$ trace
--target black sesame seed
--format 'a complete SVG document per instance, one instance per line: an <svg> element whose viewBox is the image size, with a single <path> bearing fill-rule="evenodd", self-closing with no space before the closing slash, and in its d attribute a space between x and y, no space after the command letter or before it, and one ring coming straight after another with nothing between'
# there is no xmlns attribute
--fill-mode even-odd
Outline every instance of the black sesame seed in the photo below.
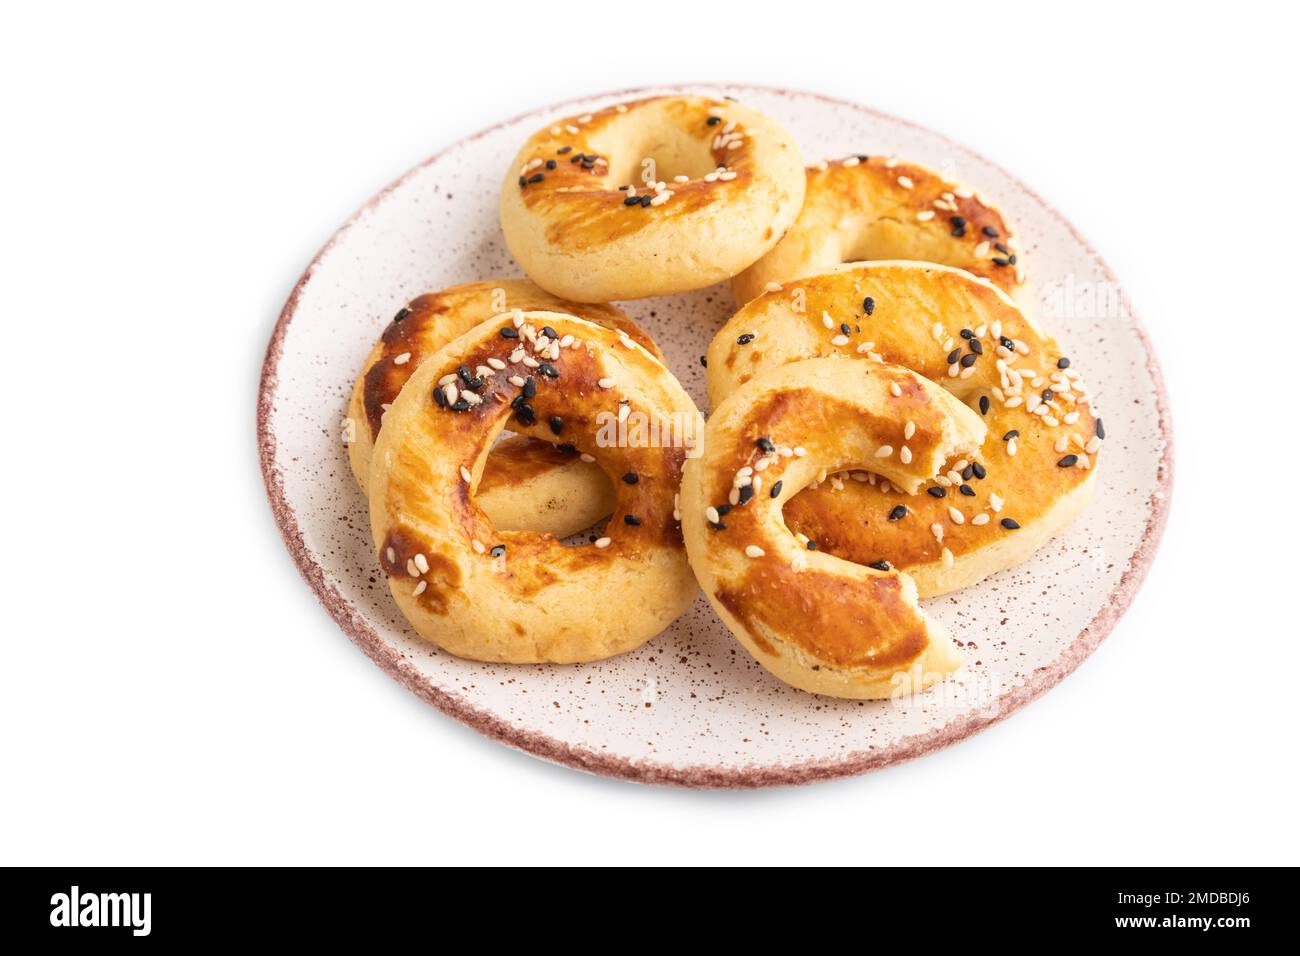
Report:
<svg viewBox="0 0 1300 956"><path fill-rule="evenodd" d="M534 174L528 178L528 183L533 184L541 182L544 178L544 174L540 172Z"/></svg>
<svg viewBox="0 0 1300 956"><path fill-rule="evenodd" d="M576 454L577 452L576 446L570 443L564 443L556 445L557 450L565 454Z"/></svg>
<svg viewBox="0 0 1300 956"><path fill-rule="evenodd" d="M527 183L526 176L520 175L518 179L518 184L521 188L526 187Z"/></svg>
<svg viewBox="0 0 1300 956"><path fill-rule="evenodd" d="M632 206L640 204L640 197L632 196L628 196L623 201L624 206Z"/></svg>
<svg viewBox="0 0 1300 956"><path fill-rule="evenodd" d="M595 160L595 157L584 157L580 162L580 164L584 169L589 170L593 169Z"/></svg>
<svg viewBox="0 0 1300 956"><path fill-rule="evenodd" d="M863 308L866 315L871 316L874 311L875 303L872 297L869 296L864 298L863 303Z"/></svg>
<svg viewBox="0 0 1300 956"><path fill-rule="evenodd" d="M983 350L982 343L976 338L969 339L969 347L972 352L978 355L983 355Z"/></svg>
<svg viewBox="0 0 1300 956"><path fill-rule="evenodd" d="M987 470L983 464L979 462L973 462L971 468L976 479L983 480L987 477Z"/></svg>
<svg viewBox="0 0 1300 956"><path fill-rule="evenodd" d="M516 416L521 423L525 425L533 425L536 421L536 416L535 411L532 406L526 403L520 403L516 410Z"/></svg>
<svg viewBox="0 0 1300 956"><path fill-rule="evenodd" d="M1057 363L1057 367L1061 369L1065 369L1069 368L1070 364L1070 359L1066 357L1061 357Z"/></svg>
<svg viewBox="0 0 1300 956"><path fill-rule="evenodd" d="M491 548L489 553L493 557L501 557L506 552L506 547L499 544Z"/></svg>
<svg viewBox="0 0 1300 956"><path fill-rule="evenodd" d="M1097 418L1095 422L1095 433L1097 438L1105 440L1106 436L1104 427L1101 419Z"/></svg>
<svg viewBox="0 0 1300 956"><path fill-rule="evenodd" d="M500 328L499 333L502 338L511 339L519 339L519 334L518 330L510 326Z"/></svg>
<svg viewBox="0 0 1300 956"><path fill-rule="evenodd" d="M783 480L779 480L774 483L770 490L770 497L774 498L778 497L783 486Z"/></svg>
<svg viewBox="0 0 1300 956"><path fill-rule="evenodd" d="M968 464L962 471L961 475L964 480L970 480L974 474L973 466Z"/></svg>
<svg viewBox="0 0 1300 956"><path fill-rule="evenodd" d="M961 357L961 353L960 349L954 349L947 355L947 362L949 365L956 364Z"/></svg>
<svg viewBox="0 0 1300 956"><path fill-rule="evenodd" d="M457 412L463 412L468 410L470 406L467 400L463 398L458 398L456 402L453 403L449 406L452 411Z"/></svg>
<svg viewBox="0 0 1300 956"><path fill-rule="evenodd" d="M967 223L966 219L959 215L954 215L949 217L949 221L953 226L960 227L964 227Z"/></svg>
<svg viewBox="0 0 1300 956"><path fill-rule="evenodd" d="M980 396L978 404L979 410L981 415L985 415L988 413L990 406L990 401L988 396Z"/></svg>
<svg viewBox="0 0 1300 956"><path fill-rule="evenodd" d="M725 516L731 511L733 506L729 503L725 503L716 507L716 510L720 516Z"/></svg>
<svg viewBox="0 0 1300 956"><path fill-rule="evenodd" d="M867 566L878 571L887 572L891 570L890 564L887 561L882 560L870 563Z"/></svg>
<svg viewBox="0 0 1300 956"><path fill-rule="evenodd" d="M624 514L624 523L630 526L639 526L641 523L640 519L630 514Z"/></svg>
<svg viewBox="0 0 1300 956"><path fill-rule="evenodd" d="M721 121L721 117L717 116L709 116L706 121L706 124L711 126L718 125Z"/></svg>
<svg viewBox="0 0 1300 956"><path fill-rule="evenodd" d="M953 226L951 230L951 236L958 238L963 238L966 234L966 228L963 226Z"/></svg>
<svg viewBox="0 0 1300 956"><path fill-rule="evenodd" d="M564 155L572 151L573 147L567 145L557 149L557 155Z"/></svg>
<svg viewBox="0 0 1300 956"><path fill-rule="evenodd" d="M738 345L747 345L755 339L755 334L751 333L744 333L738 337L737 341Z"/></svg>
<svg viewBox="0 0 1300 956"><path fill-rule="evenodd" d="M852 334L852 329L848 323L841 323L840 328L841 332L846 336Z"/></svg>
<svg viewBox="0 0 1300 956"><path fill-rule="evenodd" d="M585 159L585 154L580 152L573 155L570 159L570 163L576 164Z"/></svg>
<svg viewBox="0 0 1300 956"><path fill-rule="evenodd" d="M946 497L947 492L945 487L937 486L933 486L927 489L927 493L931 495L932 497L940 499Z"/></svg>
<svg viewBox="0 0 1300 956"><path fill-rule="evenodd" d="M552 416L549 420L549 425L552 432L557 436L561 434L563 430L563 419L559 416Z"/></svg>
<svg viewBox="0 0 1300 956"><path fill-rule="evenodd" d="M960 330L960 335L963 339L970 340L974 338L974 332L969 328L964 328Z"/></svg>
<svg viewBox="0 0 1300 956"><path fill-rule="evenodd" d="M1015 254L1011 254L1008 258L1008 265L1015 265L1017 262L1017 257Z"/></svg>
<svg viewBox="0 0 1300 956"><path fill-rule="evenodd" d="M719 521L717 522L708 522L710 526L715 530L724 530L728 527L723 521Z"/></svg>
<svg viewBox="0 0 1300 956"><path fill-rule="evenodd" d="M1007 246L1000 242L999 242L994 245L994 248L1006 255L1011 255L1010 251Z"/></svg>
<svg viewBox="0 0 1300 956"><path fill-rule="evenodd" d="M456 374L462 382L468 385L473 380L473 376L467 365L461 365L456 369Z"/></svg>
<svg viewBox="0 0 1300 956"><path fill-rule="evenodd" d="M888 516L888 520L893 521L899 520L906 516L908 512L905 505L899 504L892 509Z"/></svg>
<svg viewBox="0 0 1300 956"><path fill-rule="evenodd" d="M540 334L544 335L553 340L558 340L560 336L553 327L546 325L540 330Z"/></svg>
<svg viewBox="0 0 1300 956"><path fill-rule="evenodd" d="M741 505L747 504L754 497L754 490L752 484L739 487L738 494L738 504Z"/></svg>
<svg viewBox="0 0 1300 956"><path fill-rule="evenodd" d="M653 197L647 194L639 197L640 204L643 208L650 206Z"/></svg>
<svg viewBox="0 0 1300 956"><path fill-rule="evenodd" d="M1020 528L1018 522L1011 518L1004 518L999 522L1003 528L1010 530L1016 530Z"/></svg>
<svg viewBox="0 0 1300 956"><path fill-rule="evenodd" d="M964 483L959 486L959 491L963 496L974 497L976 494L973 488Z"/></svg>
<svg viewBox="0 0 1300 956"><path fill-rule="evenodd" d="M986 226L981 230L985 236L992 238L999 238L999 232L991 226Z"/></svg>
<svg viewBox="0 0 1300 956"><path fill-rule="evenodd" d="M510 407L515 410L525 403L525 397L521 394L515 396L510 403Z"/></svg>
<svg viewBox="0 0 1300 956"><path fill-rule="evenodd" d="M1003 437L1004 441L1010 440L1014 438L1018 438L1020 434L1017 429L1012 429L1005 433Z"/></svg>
<svg viewBox="0 0 1300 956"><path fill-rule="evenodd" d="M546 169L553 170L557 168L557 162L553 159L548 159L545 164Z"/></svg>
<svg viewBox="0 0 1300 956"><path fill-rule="evenodd" d="M996 265L1002 267L1009 265L1009 261L1007 259L999 257L993 257L992 262Z"/></svg>
<svg viewBox="0 0 1300 956"><path fill-rule="evenodd" d="M1042 399L1046 402L1050 402L1054 396L1054 391L1050 388L1045 388L1041 394Z"/></svg>
<svg viewBox="0 0 1300 956"><path fill-rule="evenodd" d="M1070 454L1061 458L1057 463L1058 467L1066 468L1074 466L1078 460L1078 456L1075 454Z"/></svg>
<svg viewBox="0 0 1300 956"><path fill-rule="evenodd" d="M770 454L774 453L777 450L775 445L768 437L759 437L756 442L757 447L765 453Z"/></svg>
<svg viewBox="0 0 1300 956"><path fill-rule="evenodd" d="M409 307L403 306L395 315L392 321L395 322L400 322L412 314L412 310Z"/></svg>
<svg viewBox="0 0 1300 956"><path fill-rule="evenodd" d="M538 373L545 377L554 379L559 377L559 371L550 363L544 362L539 364L538 369Z"/></svg>
<svg viewBox="0 0 1300 956"><path fill-rule="evenodd" d="M633 485L637 484L639 480L639 476L634 472L630 472L623 475L622 479L626 484Z"/></svg>
<svg viewBox="0 0 1300 956"><path fill-rule="evenodd" d="M442 386L436 386L433 391L433 398L435 402L439 407L446 408L447 402Z"/></svg>
<svg viewBox="0 0 1300 956"><path fill-rule="evenodd" d="M999 341L1002 346L1010 351L1015 351L1015 345L1014 340L1006 336L1001 336Z"/></svg>
<svg viewBox="0 0 1300 956"><path fill-rule="evenodd" d="M806 545L807 550L815 551L818 547L817 542L813 540L809 540Z"/></svg>
<svg viewBox="0 0 1300 956"><path fill-rule="evenodd" d="M529 400L536 396L536 380L531 375L526 379L522 389L522 394L525 400Z"/></svg>
<svg viewBox="0 0 1300 956"><path fill-rule="evenodd" d="M702 354L699 359L701 366L707 368L708 364L707 357Z"/></svg>
<svg viewBox="0 0 1300 956"><path fill-rule="evenodd" d="M973 353L969 353L961 357L960 363L963 368L968 368L974 365L979 356Z"/></svg>

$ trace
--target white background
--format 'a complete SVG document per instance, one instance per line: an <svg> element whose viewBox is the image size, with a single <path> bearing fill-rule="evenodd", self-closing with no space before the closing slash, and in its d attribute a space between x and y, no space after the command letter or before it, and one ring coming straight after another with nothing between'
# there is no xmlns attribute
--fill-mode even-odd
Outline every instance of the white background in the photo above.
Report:
<svg viewBox="0 0 1300 956"><path fill-rule="evenodd" d="M353 7L222 3L201 14L173 5L11 9L0 32L0 342L10 423L4 463L3 616L0 667L0 862L60 864L296 862L669 862L1296 863L1297 597L1294 394L1300 269L1294 16L1237 2L1219 13L1131 4L854 4L820 14L813 5L663 4L626 8L361 3ZM1071 219L1111 263L1150 329L1171 392L1178 454L1171 522L1148 582L1112 636L1075 674L1028 709L971 740L902 767L809 788L747 793L687 793L592 778L506 749L441 716L383 675L339 631L298 576L271 520L254 451L254 403L262 353L280 306L316 249L367 196L436 149L503 118L570 97L646 83L714 80L789 86L850 98L936 128L1012 171Z"/></svg>

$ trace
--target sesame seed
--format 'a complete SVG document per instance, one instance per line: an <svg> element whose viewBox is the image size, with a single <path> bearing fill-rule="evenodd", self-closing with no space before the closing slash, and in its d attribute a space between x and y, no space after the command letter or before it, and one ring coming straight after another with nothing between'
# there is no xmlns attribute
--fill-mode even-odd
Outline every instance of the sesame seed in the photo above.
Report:
<svg viewBox="0 0 1300 956"><path fill-rule="evenodd" d="M1003 528L1010 530L1016 530L1021 527L1018 522L1011 518L1004 518L999 522Z"/></svg>
<svg viewBox="0 0 1300 956"><path fill-rule="evenodd" d="M910 450L907 446L902 446L900 450L900 459L903 464L910 464L912 460L912 454Z"/></svg>
<svg viewBox="0 0 1300 956"><path fill-rule="evenodd" d="M869 296L864 298L863 303L863 308L864 312L867 316L871 316L874 311L875 303L872 297Z"/></svg>
<svg viewBox="0 0 1300 956"><path fill-rule="evenodd" d="M1095 422L1095 434L1097 438L1105 440L1106 436L1104 427L1101 419L1097 418Z"/></svg>
<svg viewBox="0 0 1300 956"><path fill-rule="evenodd" d="M945 487L933 486L927 489L927 493L936 498L945 498L947 493Z"/></svg>
<svg viewBox="0 0 1300 956"><path fill-rule="evenodd" d="M889 445L883 445L878 448L875 454L875 458L889 458L893 453L893 447Z"/></svg>
<svg viewBox="0 0 1300 956"><path fill-rule="evenodd" d="M737 340L737 344L742 346L750 343L757 337L752 333L744 333L739 336Z"/></svg>
<svg viewBox="0 0 1300 956"><path fill-rule="evenodd" d="M906 176L898 176L897 181L898 185L905 189L912 189L914 184L911 178Z"/></svg>
<svg viewBox="0 0 1300 956"><path fill-rule="evenodd" d="M616 383L614 379L606 377L599 379L597 383L600 388L607 389L614 387Z"/></svg>
<svg viewBox="0 0 1300 956"><path fill-rule="evenodd" d="M472 475L468 468L462 465L459 470L460 476L466 483L470 483L472 479Z"/></svg>
<svg viewBox="0 0 1300 956"><path fill-rule="evenodd" d="M518 330L509 326L500 328L499 332L500 336L507 339L516 339L520 338Z"/></svg>
<svg viewBox="0 0 1300 956"><path fill-rule="evenodd" d="M906 506L902 504L899 504L890 511L887 519L891 521L896 521L901 519L907 515L908 511Z"/></svg>
<svg viewBox="0 0 1300 956"><path fill-rule="evenodd" d="M1079 459L1077 455L1073 454L1069 454L1059 459L1057 463L1058 467L1066 468L1075 466Z"/></svg>
<svg viewBox="0 0 1300 956"><path fill-rule="evenodd" d="M414 577L419 577L420 573L416 565L414 564L413 560L408 558L405 566L409 576Z"/></svg>
<svg viewBox="0 0 1300 956"><path fill-rule="evenodd" d="M897 382L892 382L890 385L890 390L891 394L895 397L901 397L902 391L900 387Z"/></svg>
<svg viewBox="0 0 1300 956"><path fill-rule="evenodd" d="M607 548L611 543L611 537L601 537L594 542L595 547L601 549Z"/></svg>
<svg viewBox="0 0 1300 956"><path fill-rule="evenodd" d="M721 519L720 513L717 508L713 506L710 506L705 508L705 516L707 521L715 525L719 523Z"/></svg>
<svg viewBox="0 0 1300 956"><path fill-rule="evenodd" d="M640 519L630 514L624 514L624 524L631 526L639 526L641 523Z"/></svg>
<svg viewBox="0 0 1300 956"><path fill-rule="evenodd" d="M580 453L580 460L587 463L595 463L595 457L587 453Z"/></svg>
<svg viewBox="0 0 1300 956"><path fill-rule="evenodd" d="M758 558L765 555L765 551L760 547L756 545L748 545L745 549L746 556L753 558Z"/></svg>
<svg viewBox="0 0 1300 956"><path fill-rule="evenodd" d="M949 548L944 547L941 555L943 562L946 567L952 567L954 563L954 558L953 554Z"/></svg>
<svg viewBox="0 0 1300 956"><path fill-rule="evenodd" d="M419 596L427 589L428 581L420 580L413 591L413 596Z"/></svg>
<svg viewBox="0 0 1300 956"><path fill-rule="evenodd" d="M949 507L949 515L952 521L957 524L963 524L965 519L963 513L954 507Z"/></svg>
<svg viewBox="0 0 1300 956"><path fill-rule="evenodd" d="M883 572L887 572L891 570L890 564L887 561L881 560L867 564L867 567Z"/></svg>
<svg viewBox="0 0 1300 956"><path fill-rule="evenodd" d="M398 355L393 358L393 364L398 366L406 364L411 359L411 353L409 352L404 352Z"/></svg>

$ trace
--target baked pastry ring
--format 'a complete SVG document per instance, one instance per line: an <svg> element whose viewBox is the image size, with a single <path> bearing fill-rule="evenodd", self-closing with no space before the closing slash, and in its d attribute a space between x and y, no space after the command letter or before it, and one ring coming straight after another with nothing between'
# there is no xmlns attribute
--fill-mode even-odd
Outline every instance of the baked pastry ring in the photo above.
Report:
<svg viewBox="0 0 1300 956"><path fill-rule="evenodd" d="M664 363L663 355L648 334L621 311L609 305L572 303L553 296L526 280L497 279L463 284L417 297L400 310L373 347L354 386L348 412L349 459L354 476L364 492L367 488L373 445L388 407L422 362L458 336L491 317L513 310L545 310L572 314L625 334ZM478 503L498 527L516 530L551 531L561 538L585 529L612 513L614 494L598 466L564 443L515 434L500 441L489 456L477 492Z"/></svg>
<svg viewBox="0 0 1300 956"><path fill-rule="evenodd" d="M929 619L919 607L917 590L909 577L881 562L866 567L814 549L785 525L781 510L788 500L825 473L858 466L869 467L901 488L914 492L952 457L977 449L987 430L978 415L942 388L901 367L828 356L773 366L736 390L713 411L706 427L703 456L686 462L680 502L685 543L698 580L723 621L762 665L793 687L834 696L865 699L887 697L900 689L895 675L906 675L907 691L918 691L958 668L962 660L941 624Z"/></svg>
<svg viewBox="0 0 1300 956"><path fill-rule="evenodd" d="M734 276L769 250L794 220L803 200L805 182L799 150L789 134L765 115L735 102L695 96L660 96L610 107L588 114L561 120L531 136L510 165L500 194L501 225L510 250L532 280L555 294L578 301L604 301L670 294L704 287Z"/></svg>
<svg viewBox="0 0 1300 956"><path fill-rule="evenodd" d="M920 260L961 268L989 280L1011 294L1022 284L1024 274L1017 243L1001 213L966 187L950 182L941 174L915 164L897 162L890 158L861 156L808 167L804 204L793 226L772 250L733 280L732 289L737 302L743 304L766 290L769 285L820 273L846 262L865 260Z"/></svg>
<svg viewBox="0 0 1300 956"><path fill-rule="evenodd" d="M784 515L791 528L815 541L820 548L860 564L883 560L913 576L922 597L966 587L1027 558L1079 515L1093 491L1096 458L1105 433L1081 376L1051 337L1035 328L1006 294L988 282L956 269L913 261L848 264L830 273L789 283L783 292L764 293L735 314L715 337L708 352L709 397L716 404L763 370L817 356L846 355L870 364L880 361L902 365L938 384L981 413L989 434L976 454L954 462L919 495L910 495L864 471L833 477L790 502Z"/></svg>
<svg viewBox="0 0 1300 956"><path fill-rule="evenodd" d="M534 310L483 322L429 357L415 372L389 410L375 445L369 485L372 536L396 603L421 636L462 657L501 662L572 662L596 660L632 649L663 630L695 598L696 586L683 549L674 503L688 443L698 438L699 412L678 382L650 352L620 333L568 315ZM524 432L546 429L595 459L614 484L615 504L606 535L589 545L569 547L549 533L498 530L474 498L490 448L506 425Z"/></svg>

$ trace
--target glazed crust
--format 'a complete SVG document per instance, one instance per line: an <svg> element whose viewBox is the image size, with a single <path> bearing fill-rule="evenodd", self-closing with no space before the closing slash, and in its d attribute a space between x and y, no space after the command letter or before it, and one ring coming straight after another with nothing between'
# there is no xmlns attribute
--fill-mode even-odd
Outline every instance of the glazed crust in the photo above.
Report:
<svg viewBox="0 0 1300 956"><path fill-rule="evenodd" d="M614 106L585 115L565 118L531 136L510 165L501 188L500 217L507 244L528 275L543 288L575 301L604 301L670 294L707 286L734 276L770 250L794 220L803 200L805 182L799 150L788 133L766 116L735 102L695 96L660 96ZM643 159L653 159L660 190L643 181Z"/></svg>
<svg viewBox="0 0 1300 956"><path fill-rule="evenodd" d="M1054 339L1034 327L1005 293L986 281L956 269L913 261L849 264L827 274L787 284L782 291L762 294L733 316L713 340L707 357L710 400L717 404L764 370L818 356L843 355L867 364L892 363L914 370L977 410L986 398L987 439L974 455L952 463L920 494L911 494L871 469L834 477L791 501L784 514L789 525L834 554L859 563L883 559L913 576L922 596L936 595L973 584L1028 557L1081 513L1090 496L1103 433L1082 378L1073 364L1061 369L1062 352ZM1013 353L999 342L1002 336L1017 346ZM872 298L872 314L867 316L863 299ZM977 345L960 334L965 327Z"/></svg>
<svg viewBox="0 0 1300 956"><path fill-rule="evenodd" d="M577 303L556 298L525 279L496 279L458 285L416 297L400 309L371 350L354 385L348 410L349 459L353 474L363 491L367 488L374 441L389 406L423 361L455 338L492 317L515 309L565 312L625 334L663 363L664 357L649 335L620 310L610 305ZM563 538L593 525L612 511L614 495L598 466L574 452L557 448L560 440L546 431L542 437L506 436L491 451L478 492L478 502L497 527L514 530L549 531Z"/></svg>
<svg viewBox="0 0 1300 956"><path fill-rule="evenodd" d="M680 502L686 545L699 582L723 621L762 665L796 688L841 697L868 699L923 689L959 667L961 659L942 626L919 609L917 590L908 576L884 565L869 567L812 549L785 524L781 510L802 488L832 472L863 465L909 491L933 477L951 457L972 452L984 439L985 427L978 416L945 390L904 368L829 356L774 366L741 386L716 408L706 428L703 456L686 463Z"/></svg>
<svg viewBox="0 0 1300 956"><path fill-rule="evenodd" d="M957 267L985 278L1011 294L1025 281L1018 241L999 211L968 189L923 166L878 157L852 157L808 168L804 204L793 226L773 249L731 282L736 301L743 304L766 290L769 283L781 283L823 272L846 262L865 260L919 260Z"/></svg>
<svg viewBox="0 0 1300 956"><path fill-rule="evenodd" d="M485 321L429 357L403 387L379 431L369 478L372 537L396 602L419 635L458 655L480 660L527 663L591 661L631 650L660 632L691 604L696 588L682 545L674 504L688 437L699 424L699 413L673 376L644 348L619 333L571 316L549 312L529 312ZM605 538L593 545L569 547L547 532L499 531L475 500L490 447L506 424L526 430L555 416L562 421L562 439L595 458L614 486L615 504ZM642 422L659 441L640 441L609 431L625 403L628 423ZM489 358L506 364L497 371ZM541 334L549 326L558 338ZM459 368L483 373L461 375Z"/></svg>

